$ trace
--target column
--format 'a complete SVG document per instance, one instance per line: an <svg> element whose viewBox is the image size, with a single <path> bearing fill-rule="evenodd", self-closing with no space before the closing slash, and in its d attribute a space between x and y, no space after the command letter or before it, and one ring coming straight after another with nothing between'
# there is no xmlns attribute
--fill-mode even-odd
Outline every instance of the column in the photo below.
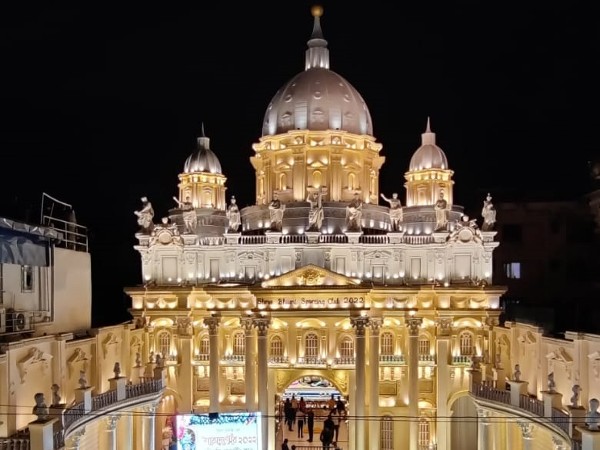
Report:
<svg viewBox="0 0 600 450"><path fill-rule="evenodd" d="M117 430L116 430L118 419L119 421L120 416L116 415L109 415L106 419L106 433L107 431L106 448L108 450L117 450Z"/></svg>
<svg viewBox="0 0 600 450"><path fill-rule="evenodd" d="M365 404L364 400L365 396L366 371L365 344L365 329L369 322L369 318L362 316L350 318L351 324L355 329L356 341L356 371L355 369L356 377L354 396L351 401L355 406L355 449L361 450L365 449Z"/></svg>
<svg viewBox="0 0 600 450"><path fill-rule="evenodd" d="M533 450L533 438L534 426L532 422L525 420L518 420L517 423L521 430L523 442L523 450Z"/></svg>
<svg viewBox="0 0 600 450"><path fill-rule="evenodd" d="M270 323L270 317L254 317L253 323L257 330L258 338L257 342L258 352L257 358L258 360L258 375L257 379L258 403L258 409L261 414L261 426L262 448L274 448L274 443L270 442L269 430L275 428L270 423L274 421L273 414L269 414L268 405L268 351L267 344L268 330Z"/></svg>
<svg viewBox="0 0 600 450"><path fill-rule="evenodd" d="M177 386L178 390L181 395L181 400L178 406L179 410L187 412L193 410L194 384L194 368L192 364L193 358L193 342L191 334L181 327L179 329L180 355L181 355L180 362L181 365L177 379Z"/></svg>
<svg viewBox="0 0 600 450"><path fill-rule="evenodd" d="M249 412L256 411L256 392L255 369L254 338L254 331L253 320L251 316L243 316L240 320L241 325L244 330L245 336L245 386L246 408Z"/></svg>
<svg viewBox="0 0 600 450"><path fill-rule="evenodd" d="M218 413L220 409L220 401L219 397L220 393L219 389L219 353L218 330L220 319L218 316L212 316L204 319L204 324L209 328L209 358L210 380L209 405L209 413Z"/></svg>
<svg viewBox="0 0 600 450"><path fill-rule="evenodd" d="M437 407L437 419L436 432L437 450L445 450L450 447L447 442L449 437L448 431L449 417L449 413L447 407L450 390L450 382L448 361L450 356L450 339L453 321L451 317L443 317L438 320L438 328L436 342L437 374L436 373Z"/></svg>
<svg viewBox="0 0 600 450"><path fill-rule="evenodd" d="M370 330L369 360L370 382L369 386L370 390L369 396L370 402L370 413L371 419L369 423L369 450L375 450L379 449L380 439L379 404L379 358L380 336L380 330L382 323L382 318L370 318L369 322Z"/></svg>
<svg viewBox="0 0 600 450"><path fill-rule="evenodd" d="M566 442L561 438L554 435L552 435L553 450L568 450L568 446Z"/></svg>
<svg viewBox="0 0 600 450"><path fill-rule="evenodd" d="M489 442L488 429L490 425L490 411L482 408L477 407L478 423L478 439L477 446L478 450L489 450Z"/></svg>
<svg viewBox="0 0 600 450"><path fill-rule="evenodd" d="M155 428L155 420L156 404L145 405L142 409L143 413L143 427L142 436L143 444L142 448L145 450L154 450L155 448L156 435Z"/></svg>
<svg viewBox="0 0 600 450"><path fill-rule="evenodd" d="M409 339L408 352L409 356L408 363L408 385L409 389L408 396L409 434L409 450L418 450L418 419L419 421L418 398L419 391L418 384L418 344L419 330L422 323L422 318L418 318L411 316L406 319L406 324L408 328Z"/></svg>
<svg viewBox="0 0 600 450"><path fill-rule="evenodd" d="M85 426L80 428L69 436L65 443L65 450L79 450L80 448L81 442L84 436L86 430Z"/></svg>

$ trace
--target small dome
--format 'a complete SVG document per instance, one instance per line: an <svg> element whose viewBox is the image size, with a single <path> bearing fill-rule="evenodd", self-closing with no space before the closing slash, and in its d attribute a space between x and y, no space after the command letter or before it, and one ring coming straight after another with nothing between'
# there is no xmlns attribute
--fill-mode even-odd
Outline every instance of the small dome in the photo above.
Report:
<svg viewBox="0 0 600 450"><path fill-rule="evenodd" d="M435 133L431 132L429 119L428 119L426 131L422 135L422 145L416 150L411 159L409 167L409 171L417 171L431 169L440 169L445 170L449 169L447 157L441 148L436 145L435 140Z"/></svg>
<svg viewBox="0 0 600 450"><path fill-rule="evenodd" d="M184 173L189 173L204 172L216 174L222 174L222 168L219 160L212 150L209 148L210 140L208 137L203 136L198 138L198 150L187 158L184 165Z"/></svg>

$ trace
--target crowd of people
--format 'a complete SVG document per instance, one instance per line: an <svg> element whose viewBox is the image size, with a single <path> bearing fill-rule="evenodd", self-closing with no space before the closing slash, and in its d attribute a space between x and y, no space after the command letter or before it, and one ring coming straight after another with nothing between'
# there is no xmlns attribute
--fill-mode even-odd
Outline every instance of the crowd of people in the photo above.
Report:
<svg viewBox="0 0 600 450"><path fill-rule="evenodd" d="M341 423L347 419L347 411L345 403L338 395L336 400L334 393L326 402L319 407L313 404L309 406L302 396L298 399L294 394L286 399L283 403L284 426L287 426L288 431L293 431L296 426L297 436L298 440L305 438L305 428L306 427L307 442L313 442L314 438L315 424L315 415L320 417L326 414L321 431L320 430L319 439L323 446L324 450L337 447L336 444L339 438L339 431ZM282 450L289 450L288 439L285 439L282 445Z"/></svg>

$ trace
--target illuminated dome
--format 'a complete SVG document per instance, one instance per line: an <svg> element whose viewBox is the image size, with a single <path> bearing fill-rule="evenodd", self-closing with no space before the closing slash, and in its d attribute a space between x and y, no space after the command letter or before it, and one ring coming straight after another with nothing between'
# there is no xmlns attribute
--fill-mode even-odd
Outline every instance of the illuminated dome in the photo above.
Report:
<svg viewBox="0 0 600 450"><path fill-rule="evenodd" d="M435 133L431 132L429 118L428 118L426 130L422 135L422 145L416 150L411 159L409 167L409 171L417 171L431 169L439 169L446 170L449 168L447 158L442 149L435 144Z"/></svg>
<svg viewBox="0 0 600 450"><path fill-rule="evenodd" d="M198 150L189 156L186 160L184 166L184 173L190 173L205 172L215 174L222 174L222 168L219 160L212 150L210 150L210 139L204 136L204 130L202 136L198 138Z"/></svg>
<svg viewBox="0 0 600 450"><path fill-rule="evenodd" d="M361 135L373 135L371 117L367 105L359 93L350 83L337 73L329 69L329 51L320 26L320 18L323 8L313 8L314 24L305 59L305 70L288 81L274 96L268 107L264 118L262 136L279 134L298 129L320 130L337 129Z"/></svg>

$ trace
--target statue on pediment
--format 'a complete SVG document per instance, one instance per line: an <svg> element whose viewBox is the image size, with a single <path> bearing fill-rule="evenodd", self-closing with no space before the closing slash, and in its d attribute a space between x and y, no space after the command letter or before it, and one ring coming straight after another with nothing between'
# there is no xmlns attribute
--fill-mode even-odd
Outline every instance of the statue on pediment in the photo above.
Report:
<svg viewBox="0 0 600 450"><path fill-rule="evenodd" d="M482 229L484 231L489 231L493 230L496 220L496 210L492 202L492 196L488 193L486 198L483 202L483 205L481 214L483 218L483 222Z"/></svg>
<svg viewBox="0 0 600 450"><path fill-rule="evenodd" d="M154 211L151 203L147 197L141 197L142 207L140 210L134 211L134 214L138 217L137 222L140 227L140 231L143 233L149 233L153 228L153 223Z"/></svg>
<svg viewBox="0 0 600 450"><path fill-rule="evenodd" d="M388 198L382 193L380 195L382 199L389 203L389 213L391 224L391 231L395 232L400 231L400 225L403 220L403 213L401 201L398 197L398 193L393 193L392 198Z"/></svg>
<svg viewBox="0 0 600 450"><path fill-rule="evenodd" d="M347 206L346 209L346 219L347 231L354 232L362 231L362 225L361 223L363 202L359 195L359 193L355 193L353 198Z"/></svg>
<svg viewBox="0 0 600 450"><path fill-rule="evenodd" d="M282 231L282 222L285 209L285 205L279 199L278 195L275 191L273 194L273 198L268 207L270 212L271 230L273 231Z"/></svg>
<svg viewBox="0 0 600 450"><path fill-rule="evenodd" d="M235 196L232 196L230 200L230 204L227 209L226 215L229 220L229 224L228 229L232 232L237 232L241 223L241 218L239 208L236 202Z"/></svg>
<svg viewBox="0 0 600 450"><path fill-rule="evenodd" d="M37 416L37 420L41 421L49 419L49 411L47 406L45 402L45 395L42 393L36 393L34 396L35 405L33 408L32 413Z"/></svg>
<svg viewBox="0 0 600 450"><path fill-rule="evenodd" d="M195 234L196 230L197 222L197 217L195 209L191 201L189 196L186 196L185 201L179 201L176 197L172 197L178 205L182 212L182 216L184 224L184 234Z"/></svg>
<svg viewBox="0 0 600 450"><path fill-rule="evenodd" d="M435 213L436 219L436 223L434 231L447 231L448 215L448 205L447 201L444 197L443 191L439 192L439 197L434 206Z"/></svg>
<svg viewBox="0 0 600 450"><path fill-rule="evenodd" d="M307 197L306 201L310 204L309 217L308 216L309 222L308 231L320 231L322 223L324 216L322 203L323 191L319 190L314 192Z"/></svg>

